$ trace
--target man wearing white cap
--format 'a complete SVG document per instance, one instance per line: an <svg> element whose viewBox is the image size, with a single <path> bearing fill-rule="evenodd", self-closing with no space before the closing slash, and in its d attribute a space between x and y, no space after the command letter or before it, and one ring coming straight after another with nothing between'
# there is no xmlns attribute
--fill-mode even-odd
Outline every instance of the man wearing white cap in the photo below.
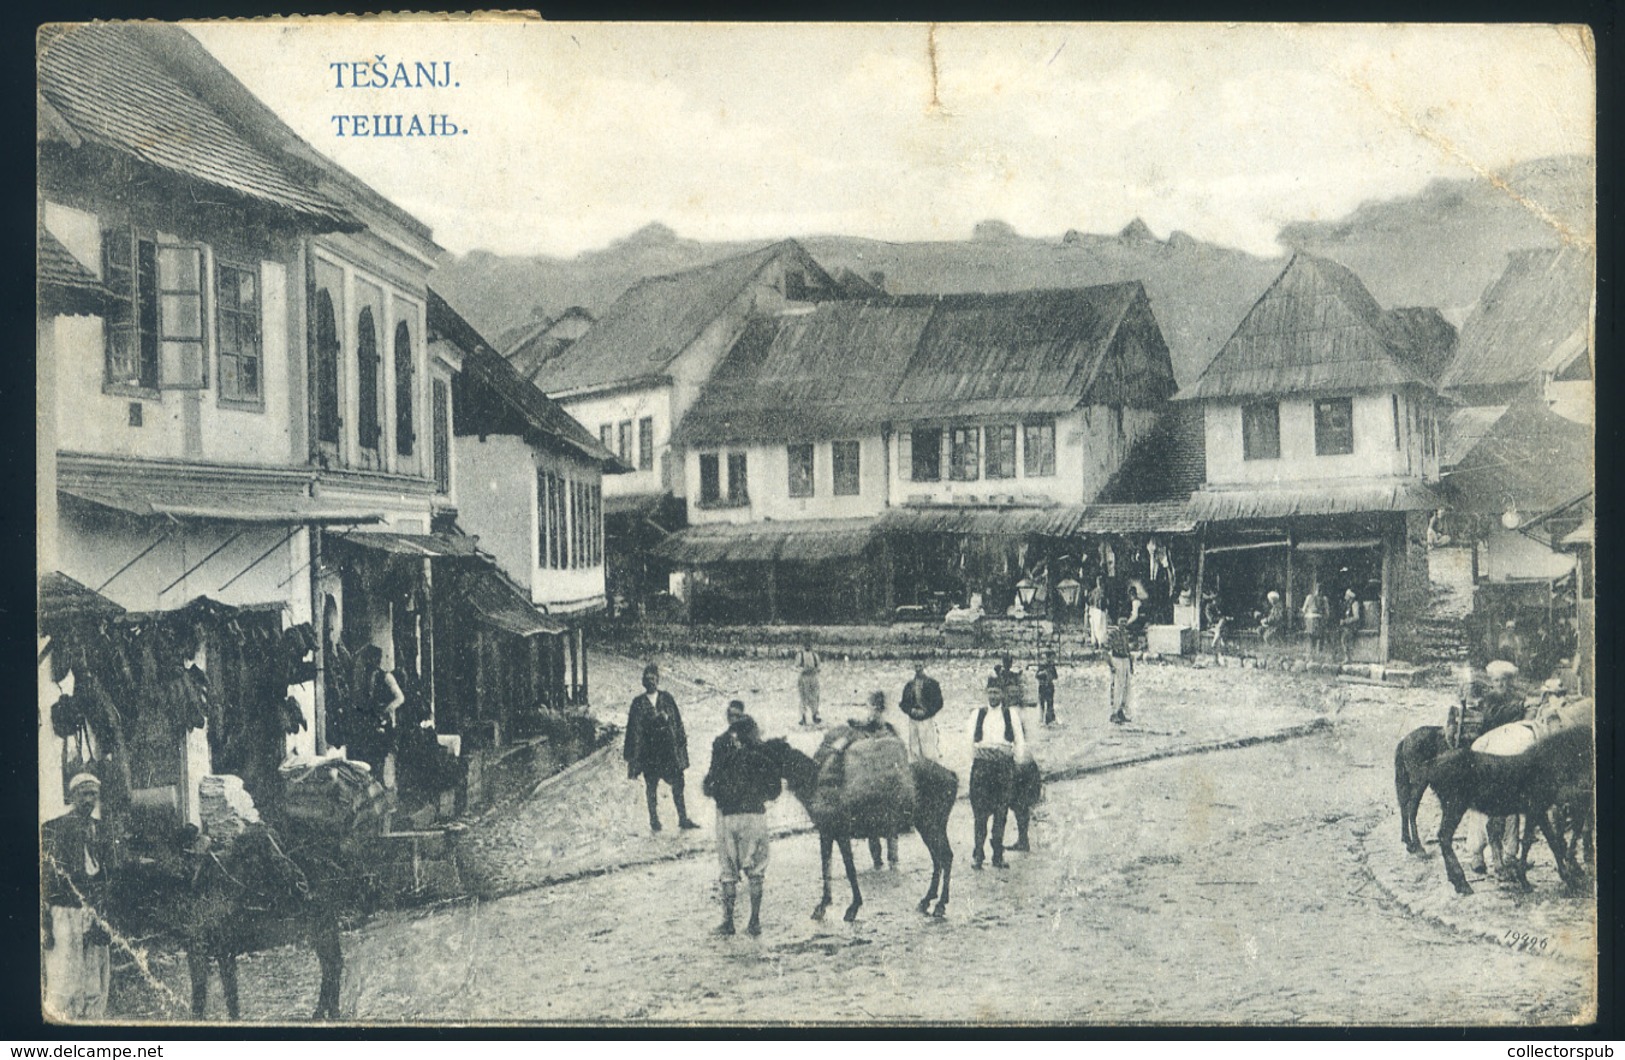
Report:
<svg viewBox="0 0 1625 1060"><path fill-rule="evenodd" d="M1513 691L1512 681L1520 673L1516 664L1497 658L1485 666L1486 688L1480 699L1481 720L1474 739L1506 725L1523 719L1526 708L1523 698ZM1486 863L1486 854L1499 863L1501 838L1504 831L1504 819L1492 820L1475 809L1464 816L1466 846L1474 872L1486 872L1499 865Z"/></svg>
<svg viewBox="0 0 1625 1060"><path fill-rule="evenodd" d="M42 825L42 915L46 1018L70 1021L98 1020L105 1017L110 975L109 938L102 917L105 908L107 848L94 812L99 800L101 783L92 773L77 773L68 783L71 811Z"/></svg>

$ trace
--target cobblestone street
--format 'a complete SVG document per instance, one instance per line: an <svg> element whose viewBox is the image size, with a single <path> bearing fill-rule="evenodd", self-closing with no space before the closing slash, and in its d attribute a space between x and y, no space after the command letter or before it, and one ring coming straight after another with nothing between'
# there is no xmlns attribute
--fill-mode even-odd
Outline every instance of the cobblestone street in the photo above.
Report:
<svg viewBox="0 0 1625 1060"><path fill-rule="evenodd" d="M865 905L855 925L807 919L818 892L817 841L808 833L775 841L761 940L711 938L716 912L710 805L696 801L702 832L650 834L616 746L500 822L487 822L469 848L489 893L508 896L383 918L348 938L343 1014L362 1021L623 1020L693 1021L1012 1020L1106 1022L1527 1023L1583 1021L1594 1004L1594 901L1564 894L1537 846L1528 896L1479 877L1473 897L1455 897L1436 857L1408 856L1399 843L1390 764L1395 739L1443 711L1441 693L1341 685L1299 676L1144 665L1134 728L1122 731L1105 722L1103 674L1085 666L1063 673L1058 699L1065 726L1039 734L1035 749L1047 772L1073 777L1051 783L1034 827L1034 848L1004 872L969 869L970 815L962 804L949 825L958 858L948 919L932 922L913 911L929 880L929 862L917 837L902 840L900 871L872 870L859 850ZM725 699L740 694L775 732L810 750L819 734L796 730L792 673L714 660L667 660L691 735L695 795ZM243 961L245 1019L300 1019L314 1003L316 961L308 951L280 950ZM825 673L825 721L851 714L864 689L908 676L897 665L831 663ZM952 718L964 716L985 667L969 660L938 664ZM639 663L604 660L599 696L631 691ZM805 828L802 811L786 796L770 812L779 830ZM163 1010L149 989L125 995L132 1015ZM946 741L949 763L964 772L968 750L961 739ZM183 965L170 960L159 974L182 997Z"/></svg>

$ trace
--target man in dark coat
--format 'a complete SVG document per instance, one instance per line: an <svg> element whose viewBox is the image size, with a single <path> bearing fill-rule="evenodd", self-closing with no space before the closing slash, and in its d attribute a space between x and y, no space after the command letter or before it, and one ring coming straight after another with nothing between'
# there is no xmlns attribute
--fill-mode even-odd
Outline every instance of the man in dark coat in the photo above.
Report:
<svg viewBox="0 0 1625 1060"><path fill-rule="evenodd" d="M110 978L109 936L103 922L106 905L108 847L94 812L99 799L100 781L90 773L79 773L68 783L72 811L42 824L42 919L45 983L45 1010L48 1018L77 1022L105 1018Z"/></svg>
<svg viewBox="0 0 1625 1060"><path fill-rule="evenodd" d="M710 768L703 782L703 792L716 801L721 896L724 916L716 931L721 935L734 935L734 913L740 874L745 876L749 886L750 917L746 930L752 937L761 934L760 915L766 866L770 855L769 835L765 820L765 803L778 797L782 789L779 777L762 751L759 728L737 699L727 706L728 730L713 741Z"/></svg>
<svg viewBox="0 0 1625 1060"><path fill-rule="evenodd" d="M687 814L684 794L685 784L684 775L689 763L686 734L681 716L673 695L659 688L659 668L651 663L645 669L642 679L645 692L633 700L629 710L623 753L628 766L628 779L643 775L651 830L658 833L661 829L657 806L657 784L663 780L669 785L681 829L695 829L699 827Z"/></svg>
<svg viewBox="0 0 1625 1060"><path fill-rule="evenodd" d="M936 715L942 710L944 703L940 683L926 674L924 659L916 661L915 676L903 687L898 708L909 718L908 747L913 758L939 760L939 745Z"/></svg>

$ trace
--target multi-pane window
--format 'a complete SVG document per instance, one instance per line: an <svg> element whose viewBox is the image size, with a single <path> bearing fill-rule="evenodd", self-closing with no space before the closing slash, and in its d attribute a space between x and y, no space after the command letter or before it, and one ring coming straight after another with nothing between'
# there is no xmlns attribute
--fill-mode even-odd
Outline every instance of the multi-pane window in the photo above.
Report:
<svg viewBox="0 0 1625 1060"><path fill-rule="evenodd" d="M1314 404L1315 438L1316 454L1321 456L1353 454L1354 449L1352 419L1352 399L1347 397L1316 400Z"/></svg>
<svg viewBox="0 0 1625 1060"><path fill-rule="evenodd" d="M955 481L973 481L978 479L980 474L980 427L956 427L950 430L950 455L949 478Z"/></svg>
<svg viewBox="0 0 1625 1060"><path fill-rule="evenodd" d="M787 446L788 475L787 490L789 496L798 498L814 496L814 445L807 443Z"/></svg>
<svg viewBox="0 0 1625 1060"><path fill-rule="evenodd" d="M986 478L991 479L1003 479L1014 478L1016 473L1016 429L1014 425L1000 425L986 427L987 454L986 461Z"/></svg>
<svg viewBox="0 0 1625 1060"><path fill-rule="evenodd" d="M438 493L445 494L450 493L450 440L449 385L443 380L435 378L432 382L432 417L434 474Z"/></svg>
<svg viewBox="0 0 1625 1060"><path fill-rule="evenodd" d="M377 450L382 432L379 411L379 385L380 363L376 326L372 306L362 307L359 315L357 329L358 395L358 433L360 448Z"/></svg>
<svg viewBox="0 0 1625 1060"><path fill-rule="evenodd" d="M394 342L396 453L402 456L411 456L414 451L415 436L412 344L410 328L406 321L397 323Z"/></svg>
<svg viewBox="0 0 1625 1060"><path fill-rule="evenodd" d="M700 487L700 503L705 504L714 504L720 502L720 479L719 456L715 453L704 453L699 455Z"/></svg>
<svg viewBox="0 0 1625 1060"><path fill-rule="evenodd" d="M912 481L939 481L941 477L942 430L938 428L924 428L911 431L904 437L910 444L910 452L907 464Z"/></svg>
<svg viewBox="0 0 1625 1060"><path fill-rule="evenodd" d="M861 493L860 459L861 449L860 442L856 440L845 440L831 442L833 482L833 494L839 496L855 496Z"/></svg>
<svg viewBox="0 0 1625 1060"><path fill-rule="evenodd" d="M1245 460L1276 459L1280 457L1279 405L1275 402L1259 402L1242 406L1243 454Z"/></svg>
<svg viewBox="0 0 1625 1060"><path fill-rule="evenodd" d="M339 389L340 342L333 298L328 288L320 288L316 298L316 432L318 440L336 445L339 441L341 423Z"/></svg>
<svg viewBox="0 0 1625 1060"><path fill-rule="evenodd" d="M638 453L637 468L641 471L653 470L654 464L654 429L652 417L642 417L638 422Z"/></svg>
<svg viewBox="0 0 1625 1060"><path fill-rule="evenodd" d="M223 401L257 405L263 402L262 383L262 350L260 330L260 299L258 270L221 261L216 268L216 306L215 321L218 351L219 377L219 396Z"/></svg>
<svg viewBox="0 0 1625 1060"><path fill-rule="evenodd" d="M145 388L199 389L207 385L203 324L203 277L202 250L198 246L162 244L140 236L126 226L108 227L103 234L104 280L114 296L105 318L106 337L105 380L108 384Z"/></svg>
<svg viewBox="0 0 1625 1060"><path fill-rule="evenodd" d="M538 566L550 569L580 569L601 565L603 561L602 506L602 485L571 479L546 469L537 469L538 541Z"/></svg>
<svg viewBox="0 0 1625 1060"><path fill-rule="evenodd" d="M728 499L730 503L739 504L747 503L749 498L747 479L747 462L745 453L729 453L728 458Z"/></svg>
<svg viewBox="0 0 1625 1060"><path fill-rule="evenodd" d="M615 451L622 461L630 465L633 459L632 444L632 420L626 420L619 423L617 429L617 446Z"/></svg>
<svg viewBox="0 0 1625 1060"><path fill-rule="evenodd" d="M1055 472L1055 423L1052 419L1024 424L1024 476L1029 477L1053 476Z"/></svg>

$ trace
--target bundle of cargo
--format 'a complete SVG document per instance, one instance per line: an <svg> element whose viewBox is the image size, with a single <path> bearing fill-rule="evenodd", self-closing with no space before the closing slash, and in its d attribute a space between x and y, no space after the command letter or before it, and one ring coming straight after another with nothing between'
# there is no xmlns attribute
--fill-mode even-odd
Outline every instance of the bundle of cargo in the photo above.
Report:
<svg viewBox="0 0 1625 1060"><path fill-rule="evenodd" d="M915 787L905 744L889 725L845 724L829 731L813 759L820 769L809 812L816 825L853 837L894 836L912 829L915 807Z"/></svg>
<svg viewBox="0 0 1625 1060"><path fill-rule="evenodd" d="M199 810L202 830L214 844L228 844L262 819L252 798L247 792L240 777L227 774L223 775L205 775L199 781Z"/></svg>
<svg viewBox="0 0 1625 1060"><path fill-rule="evenodd" d="M288 830L334 838L377 836L383 831L390 807L388 794L365 765L342 758L311 758L296 756L284 762L279 769L283 784L282 814Z"/></svg>

